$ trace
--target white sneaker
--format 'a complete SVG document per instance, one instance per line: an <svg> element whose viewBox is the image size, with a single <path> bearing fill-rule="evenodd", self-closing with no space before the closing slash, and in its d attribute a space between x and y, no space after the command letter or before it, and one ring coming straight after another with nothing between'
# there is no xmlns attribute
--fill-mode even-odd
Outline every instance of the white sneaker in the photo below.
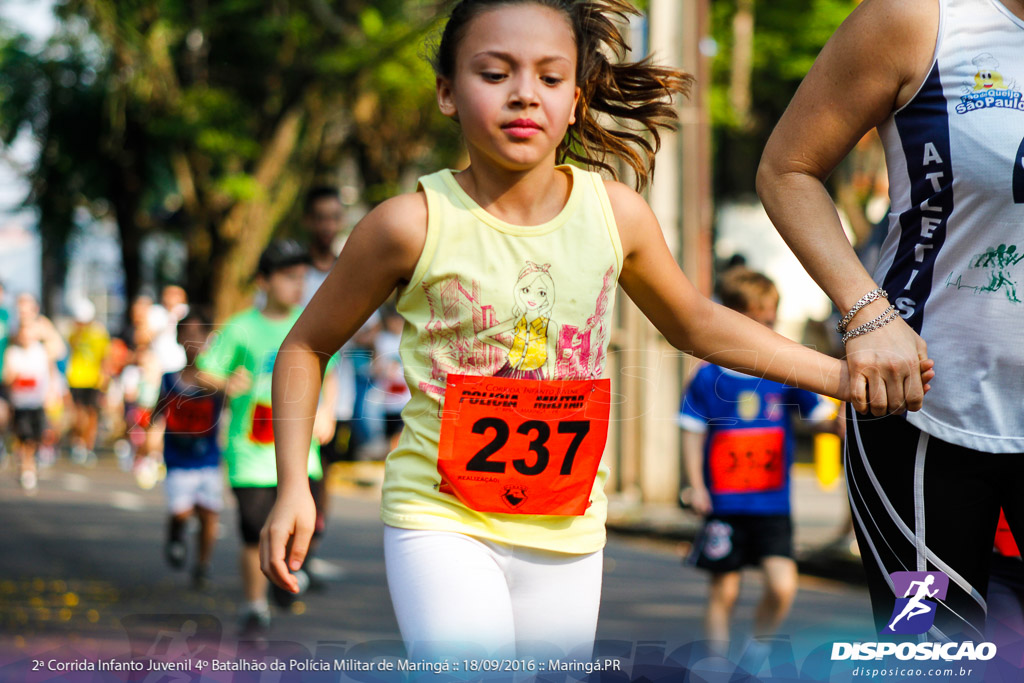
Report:
<svg viewBox="0 0 1024 683"><path fill-rule="evenodd" d="M133 462L133 453L130 443L125 439L119 439L113 444L113 448L120 470L126 472L131 471Z"/></svg>
<svg viewBox="0 0 1024 683"><path fill-rule="evenodd" d="M313 557L305 564L309 574L316 579L327 581L336 581L344 578L346 573L344 569L333 562L317 557Z"/></svg>
<svg viewBox="0 0 1024 683"><path fill-rule="evenodd" d="M72 463L81 465L85 463L88 458L88 450L82 445L77 445L72 447L69 456Z"/></svg>
<svg viewBox="0 0 1024 683"><path fill-rule="evenodd" d="M34 471L26 470L20 474L20 483L22 488L27 491L34 491L37 487L37 476Z"/></svg>
<svg viewBox="0 0 1024 683"><path fill-rule="evenodd" d="M39 466L44 469L52 467L56 462L56 452L53 446L45 445L40 445L38 449L38 454L37 458Z"/></svg>
<svg viewBox="0 0 1024 683"><path fill-rule="evenodd" d="M135 464L134 472L137 485L144 490L148 490L153 488L159 480L159 466L157 462L151 458L147 456Z"/></svg>
<svg viewBox="0 0 1024 683"><path fill-rule="evenodd" d="M268 608L267 610L250 610L241 615L239 627L241 637L258 637L266 634L270 627L271 616Z"/></svg>

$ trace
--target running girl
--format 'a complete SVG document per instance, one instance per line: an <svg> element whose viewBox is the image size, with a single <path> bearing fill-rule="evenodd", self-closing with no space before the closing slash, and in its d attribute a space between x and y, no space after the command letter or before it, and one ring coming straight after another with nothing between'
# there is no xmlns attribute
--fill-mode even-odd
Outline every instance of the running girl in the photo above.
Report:
<svg viewBox="0 0 1024 683"><path fill-rule="evenodd" d="M604 359L608 336L590 334L599 310L609 329L616 280L673 345L728 366L840 398L848 398L845 367L701 296L678 268L651 210L635 190L563 163L568 157L609 171L608 152L631 165L641 186L649 180L660 130L675 119L670 96L687 91L690 76L647 62L612 64L603 55L626 50L612 17L635 12L622 0L464 0L454 8L438 48L435 66L438 108L461 126L471 164L460 172L446 170L420 178L418 192L393 197L373 210L354 230L336 266L289 333L277 358L273 387L279 490L277 501L261 534L261 568L276 583L293 591L299 588L289 570L301 566L316 519L304 469L320 380L330 356L397 287L397 309L406 321L400 350L413 397L403 412L406 428L387 463L382 505L388 582L400 629L411 656L436 656L476 646L500 654L589 657L595 634L602 574L607 469L599 465L607 431L607 379L586 379L593 358ZM529 379L497 376L511 362L517 331L508 332L500 348L477 337L517 308L517 295L509 285L519 281L552 288L546 326L545 345L554 348L553 376ZM602 127L597 113L618 115L628 128ZM539 268L551 277L519 277Z"/></svg>

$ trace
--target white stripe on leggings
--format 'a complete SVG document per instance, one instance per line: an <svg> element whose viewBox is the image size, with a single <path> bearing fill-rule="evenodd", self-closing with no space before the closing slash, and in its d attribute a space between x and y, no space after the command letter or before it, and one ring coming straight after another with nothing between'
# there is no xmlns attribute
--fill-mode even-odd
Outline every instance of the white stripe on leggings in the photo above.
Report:
<svg viewBox="0 0 1024 683"><path fill-rule="evenodd" d="M925 525L924 474L925 456L929 437L928 433L920 430L915 460L914 475L914 498L915 520L916 554L916 571L927 571ZM926 642L931 632L918 634L918 642Z"/></svg>
<svg viewBox="0 0 1024 683"><path fill-rule="evenodd" d="M915 460L914 491L915 523L916 546L917 562L916 560L917 571L926 571L927 563L926 557L927 549L925 534L924 470L926 452L929 439L929 435L925 431L920 431Z"/></svg>
<svg viewBox="0 0 1024 683"><path fill-rule="evenodd" d="M894 523L906 539L917 547L917 539L896 512L881 486L868 461L859 430L859 422L856 411L851 411L853 418L854 434L861 462L881 503ZM957 584L977 602L987 614L987 602L973 586L925 546L923 553L925 558ZM858 512L856 516L864 536L869 539L869 544L876 561L885 575L890 588L894 587L886 567L884 565ZM954 615L977 632L973 625L943 602L939 601ZM866 512L871 516L871 510L860 493ZM856 509L851 495L851 508ZM848 481L853 477L848 470ZM919 440L918 451L921 452L921 444ZM900 554L893 553L898 559ZM875 526L879 528L876 521ZM858 494L860 489L858 484Z"/></svg>

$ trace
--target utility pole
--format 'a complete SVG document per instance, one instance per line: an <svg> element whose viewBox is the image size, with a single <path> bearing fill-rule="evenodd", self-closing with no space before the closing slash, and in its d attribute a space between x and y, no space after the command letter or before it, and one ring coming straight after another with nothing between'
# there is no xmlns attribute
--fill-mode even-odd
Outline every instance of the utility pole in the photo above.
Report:
<svg viewBox="0 0 1024 683"><path fill-rule="evenodd" d="M678 67L696 76L689 99L678 102L681 124L679 130L662 136L662 146L657 158L656 177L647 198L660 223L670 249L688 277L704 294L710 294L712 266L711 237L712 207L709 93L710 56L705 54L710 34L709 0L650 0L648 30L650 49L657 63ZM678 493L680 465L679 429L676 420L681 392L693 362L671 346L630 302L623 297L620 389L627 402L621 413L618 485L621 491L649 502L671 502Z"/></svg>

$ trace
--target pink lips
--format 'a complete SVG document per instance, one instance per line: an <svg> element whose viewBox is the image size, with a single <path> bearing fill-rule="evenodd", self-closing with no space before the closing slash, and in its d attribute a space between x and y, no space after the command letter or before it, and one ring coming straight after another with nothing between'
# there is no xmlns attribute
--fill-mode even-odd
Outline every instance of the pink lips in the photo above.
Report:
<svg viewBox="0 0 1024 683"><path fill-rule="evenodd" d="M540 126L535 122L529 119L524 119L520 118L510 122L502 126L503 130L513 137L525 139L531 137L540 132Z"/></svg>

